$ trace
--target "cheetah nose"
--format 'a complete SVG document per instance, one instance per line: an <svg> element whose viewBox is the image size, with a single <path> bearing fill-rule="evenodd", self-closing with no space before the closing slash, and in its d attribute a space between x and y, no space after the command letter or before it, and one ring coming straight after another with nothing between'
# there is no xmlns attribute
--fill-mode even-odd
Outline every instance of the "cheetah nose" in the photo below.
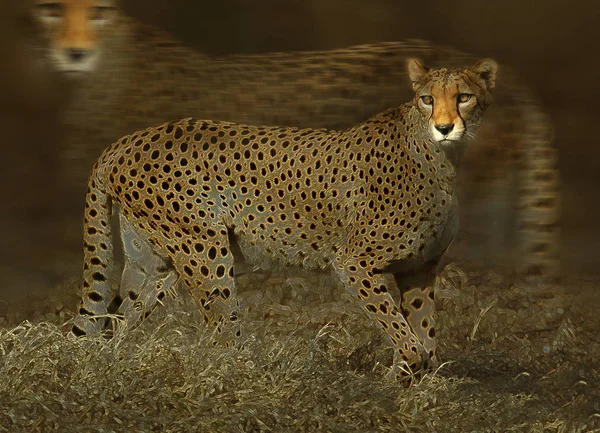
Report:
<svg viewBox="0 0 600 433"><path fill-rule="evenodd" d="M69 49L68 51L68 55L72 61L78 62L78 61L82 60L84 56L85 56L87 51L84 49Z"/></svg>
<svg viewBox="0 0 600 433"><path fill-rule="evenodd" d="M447 135L453 130L454 124L441 124L439 125L435 125L435 127L439 132L445 136L446 135Z"/></svg>

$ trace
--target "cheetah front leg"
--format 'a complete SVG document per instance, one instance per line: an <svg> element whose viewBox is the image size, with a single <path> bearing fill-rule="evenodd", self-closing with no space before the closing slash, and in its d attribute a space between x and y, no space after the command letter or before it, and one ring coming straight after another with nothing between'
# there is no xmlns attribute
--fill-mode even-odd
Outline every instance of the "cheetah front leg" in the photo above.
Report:
<svg viewBox="0 0 600 433"><path fill-rule="evenodd" d="M401 310L412 330L422 345L427 355L424 363L426 368L434 368L437 364L436 350L435 307L435 297L434 286L438 261L427 263L414 272L394 275L395 281L401 293Z"/></svg>
<svg viewBox="0 0 600 433"><path fill-rule="evenodd" d="M337 271L342 281L353 296L367 313L386 334L394 347L394 363L387 377L406 376L419 371L427 360L427 353L400 310L391 296L390 291L395 289L395 283L392 275L376 273L374 268L368 266L368 260L362 257L344 260L339 259L336 264Z"/></svg>

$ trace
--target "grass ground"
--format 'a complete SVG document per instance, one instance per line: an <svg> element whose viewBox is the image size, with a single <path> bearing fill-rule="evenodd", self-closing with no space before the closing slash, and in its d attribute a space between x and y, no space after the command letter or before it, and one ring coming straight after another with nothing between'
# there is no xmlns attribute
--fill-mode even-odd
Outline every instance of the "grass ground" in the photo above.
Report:
<svg viewBox="0 0 600 433"><path fill-rule="evenodd" d="M393 355L382 335L357 308L347 300L342 290L315 279L306 280L291 276L261 280L259 276L240 277L240 296L248 309L244 343L239 350L212 346L210 329L204 326L190 299L183 294L156 311L145 323L134 329L118 330L113 340L70 341L63 336L64 326L73 313L60 305L75 306L75 284L65 285L51 298L32 300L0 318L0 431L121 432L236 432L248 431L337 432L404 431L427 432L600 432L600 322L598 297L590 281L550 286L512 281L499 275L449 266L439 279L439 353L445 364L438 370L411 384L385 381L384 377Z"/></svg>

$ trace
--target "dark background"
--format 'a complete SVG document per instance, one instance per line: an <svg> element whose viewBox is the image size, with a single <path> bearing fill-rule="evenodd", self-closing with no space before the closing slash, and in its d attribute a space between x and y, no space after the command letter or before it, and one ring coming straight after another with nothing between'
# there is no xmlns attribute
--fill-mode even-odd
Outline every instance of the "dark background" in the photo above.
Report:
<svg viewBox="0 0 600 433"><path fill-rule="evenodd" d="M556 146L559 150L563 192L563 261L567 275L581 277L600 276L600 231L598 227L600 150L599 145L600 110L597 104L600 92L598 44L600 40L600 2L591 0L574 2L554 0L453 1L355 0L221 0L212 2L195 0L129 0L124 2L125 11L168 30L191 45L210 54L255 53L274 51L331 49L349 45L410 38L427 39L485 57L491 57L520 71L540 98L554 121ZM25 202L45 199L44 187L52 171L43 161L50 161L56 140L56 109L63 97L33 72L24 67L26 54L18 43L18 23L4 22L0 15L0 54L4 60L0 73L0 141L3 156L0 166L3 253L0 265L0 277L18 268L26 270L34 256L18 245L35 245L36 227L12 226L38 210L29 209ZM31 280L31 287L38 285L37 276L25 272L16 273ZM14 203L20 203L23 216L12 213ZM10 294L11 279L4 279L6 285ZM43 221L43 211L37 221Z"/></svg>

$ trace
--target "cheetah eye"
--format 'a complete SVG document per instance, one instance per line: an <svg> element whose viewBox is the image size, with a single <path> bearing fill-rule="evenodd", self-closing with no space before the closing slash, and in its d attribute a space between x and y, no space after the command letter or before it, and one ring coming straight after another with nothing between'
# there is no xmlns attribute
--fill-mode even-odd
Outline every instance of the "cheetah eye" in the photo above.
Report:
<svg viewBox="0 0 600 433"><path fill-rule="evenodd" d="M91 8L91 12L90 19L93 21L99 21L106 20L111 12L113 12L115 8L114 7L104 6L97 6L99 7L95 7Z"/></svg>
<svg viewBox="0 0 600 433"><path fill-rule="evenodd" d="M433 103L433 97L429 95L423 95L425 96L421 96L421 100L424 105L432 105Z"/></svg>
<svg viewBox="0 0 600 433"><path fill-rule="evenodd" d="M459 103L465 103L469 101L473 95L464 93L458 95L457 99Z"/></svg>
<svg viewBox="0 0 600 433"><path fill-rule="evenodd" d="M45 17L52 18L61 18L64 12L64 7L62 3L43 3L36 6L41 15Z"/></svg>

